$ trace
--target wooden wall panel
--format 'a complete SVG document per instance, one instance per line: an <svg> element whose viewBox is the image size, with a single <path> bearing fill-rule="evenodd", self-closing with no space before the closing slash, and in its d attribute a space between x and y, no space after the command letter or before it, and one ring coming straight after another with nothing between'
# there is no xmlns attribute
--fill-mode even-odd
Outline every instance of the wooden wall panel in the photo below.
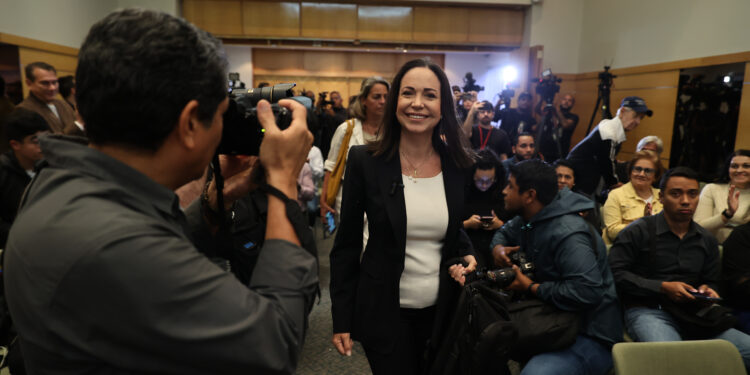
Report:
<svg viewBox="0 0 750 375"><path fill-rule="evenodd" d="M304 51L303 63L304 70L311 72L346 72L350 71L350 62L351 60L348 52L329 51Z"/></svg>
<svg viewBox="0 0 750 375"><path fill-rule="evenodd" d="M351 68L353 72L359 76L370 76L377 75L385 77L394 74L398 68L396 61L396 54L390 53L351 53Z"/></svg>
<svg viewBox="0 0 750 375"><path fill-rule="evenodd" d="M357 37L357 4L311 3L303 2L301 5L301 33L303 37L318 38L343 39L353 39Z"/></svg>
<svg viewBox="0 0 750 375"><path fill-rule="evenodd" d="M678 83L678 75L674 75L676 70L667 71L622 75L620 75L614 79L613 91L620 90L631 89L665 87L677 87Z"/></svg>
<svg viewBox="0 0 750 375"><path fill-rule="evenodd" d="M243 34L249 36L286 37L296 37L300 36L300 4L297 2L275 2L253 1L242 1L243 19Z"/></svg>
<svg viewBox="0 0 750 375"><path fill-rule="evenodd" d="M469 23L469 10L465 8L437 7L414 7L414 21L413 40L418 42L455 43L463 43L468 41Z"/></svg>
<svg viewBox="0 0 750 375"><path fill-rule="evenodd" d="M676 101L678 88L655 89L624 90L613 92L612 99L613 106L619 107L619 104L624 97L632 95L642 97L646 102L648 107L654 111L653 117L645 117L637 128L632 131L627 133L627 139L621 148L621 152L625 155L632 154L635 150L638 141L642 138L649 135L655 135L661 138L664 143L664 150L661 156L666 161L665 165L668 165L670 153L676 107ZM677 76L679 71L674 71Z"/></svg>
<svg viewBox="0 0 750 375"><path fill-rule="evenodd" d="M468 34L468 41L478 43L509 45L518 45L522 44L524 24L524 11L520 10L486 9L481 9L471 8L468 12L469 25Z"/></svg>
<svg viewBox="0 0 750 375"><path fill-rule="evenodd" d="M360 5L358 8L358 16L357 35L358 39L363 40L398 41L408 41L412 39L413 19L413 12L412 7L380 6L370 6Z"/></svg>
<svg viewBox="0 0 750 375"><path fill-rule="evenodd" d="M238 36L243 34L242 9L242 4L240 0L183 0L183 17L193 23L200 28L218 36Z"/></svg>
<svg viewBox="0 0 750 375"><path fill-rule="evenodd" d="M746 63L744 78L744 82L741 97L739 119L737 129L735 145L735 149L750 149L750 63Z"/></svg>
<svg viewBox="0 0 750 375"><path fill-rule="evenodd" d="M424 53L420 54L414 53L410 54L408 53L398 54L398 53L394 55L395 57L395 67L393 75L407 62L419 58L427 58L438 65L444 69L445 67L445 55L437 53L429 54L431 53Z"/></svg>
<svg viewBox="0 0 750 375"><path fill-rule="evenodd" d="M282 75L295 75L304 74L304 55L299 51L272 49L254 49L252 53L254 74L266 74L270 72ZM254 80L253 82L262 82Z"/></svg>

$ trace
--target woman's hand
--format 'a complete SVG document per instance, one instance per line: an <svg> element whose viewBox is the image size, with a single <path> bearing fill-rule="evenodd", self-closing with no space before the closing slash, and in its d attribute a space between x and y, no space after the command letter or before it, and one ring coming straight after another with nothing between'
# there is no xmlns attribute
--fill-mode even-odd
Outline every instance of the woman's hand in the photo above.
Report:
<svg viewBox="0 0 750 375"><path fill-rule="evenodd" d="M489 230L493 231L496 230L500 228L504 225L504 222L497 217L493 211L493 217L492 221L489 226L484 229Z"/></svg>
<svg viewBox="0 0 750 375"><path fill-rule="evenodd" d="M332 342L333 344L341 355L351 356L352 352L353 342L350 337L350 333L336 333L333 335Z"/></svg>
<svg viewBox="0 0 750 375"><path fill-rule="evenodd" d="M320 203L320 213L321 219L324 224L328 222L326 216L328 212L331 212L332 214L336 214L336 211L328 205L324 196L321 196Z"/></svg>
<svg viewBox="0 0 750 375"><path fill-rule="evenodd" d="M476 270L477 262L473 255L467 255L462 258L468 265L465 267L461 264L454 265L449 268L449 272L452 278L455 280L462 286L465 284L465 275L472 272Z"/></svg>
<svg viewBox="0 0 750 375"><path fill-rule="evenodd" d="M727 200L727 213L730 217L734 215L737 210L739 206L739 201L740 191L734 185L730 185Z"/></svg>
<svg viewBox="0 0 750 375"><path fill-rule="evenodd" d="M465 229L479 229L482 227L482 223L481 218L479 215L472 215L470 218L466 219L463 223Z"/></svg>

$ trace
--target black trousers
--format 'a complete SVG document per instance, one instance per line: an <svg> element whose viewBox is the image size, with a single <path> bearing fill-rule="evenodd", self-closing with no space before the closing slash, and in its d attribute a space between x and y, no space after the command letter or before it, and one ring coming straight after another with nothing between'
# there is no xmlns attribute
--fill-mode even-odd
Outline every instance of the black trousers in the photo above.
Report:
<svg viewBox="0 0 750 375"><path fill-rule="evenodd" d="M423 374L427 369L426 353L428 341L432 333L436 309L434 305L423 309L414 309L400 308L400 320L395 327L398 331L397 339L392 351L386 354L374 350L365 345L364 347L373 375L412 375Z"/></svg>

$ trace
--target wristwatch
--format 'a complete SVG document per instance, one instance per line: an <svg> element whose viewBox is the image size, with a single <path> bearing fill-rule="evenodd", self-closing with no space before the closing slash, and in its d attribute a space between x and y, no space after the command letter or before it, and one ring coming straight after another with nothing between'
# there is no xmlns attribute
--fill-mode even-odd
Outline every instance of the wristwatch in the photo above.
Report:
<svg viewBox="0 0 750 375"><path fill-rule="evenodd" d="M727 209L723 210L721 214L727 219L730 219L734 216L729 214Z"/></svg>

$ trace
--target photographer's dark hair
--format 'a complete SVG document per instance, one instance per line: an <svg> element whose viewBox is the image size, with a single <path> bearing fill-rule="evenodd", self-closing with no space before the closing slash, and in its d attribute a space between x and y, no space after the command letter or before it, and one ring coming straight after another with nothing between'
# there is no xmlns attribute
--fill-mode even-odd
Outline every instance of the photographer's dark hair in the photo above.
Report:
<svg viewBox="0 0 750 375"><path fill-rule="evenodd" d="M659 187L662 192L664 192L669 179L673 177L682 177L693 180L699 182L699 175L692 169L688 167L680 166L667 170L669 171L665 172L660 182Z"/></svg>
<svg viewBox="0 0 750 375"><path fill-rule="evenodd" d="M6 137L8 141L13 140L22 142L24 138L30 135L33 135L40 131L50 131L49 125L41 115L34 111L23 108L16 108L9 114L4 123Z"/></svg>
<svg viewBox="0 0 750 375"><path fill-rule="evenodd" d="M33 62L25 66L25 72L26 78L30 80L31 82L35 82L36 78L34 74L33 75L33 70L37 68L48 71L53 71L56 75L56 69L51 65L44 62Z"/></svg>
<svg viewBox="0 0 750 375"><path fill-rule="evenodd" d="M374 155L385 155L389 159L397 155L401 132L401 125L396 116L399 93L403 77L410 69L421 67L430 69L437 77L440 83L441 113L441 119L433 131L432 138L433 147L439 152L447 153L451 161L457 166L463 168L468 168L472 166L474 157L467 140L459 126L456 114L451 87L447 78L441 67L427 59L414 59L403 65L394 78L388 94L381 131L383 136L377 141L370 144L370 149L374 151ZM441 135L445 137L445 142L441 139Z"/></svg>
<svg viewBox="0 0 750 375"><path fill-rule="evenodd" d="M725 162L724 167L721 173L721 177L719 178L718 182L725 183L730 183L729 169L732 159L737 156L743 156L750 157L750 150L742 149L738 149L729 155Z"/></svg>
<svg viewBox="0 0 750 375"><path fill-rule="evenodd" d="M59 94L65 98L69 96L75 86L74 77L70 75L66 75L68 76L58 77L59 87Z"/></svg>
<svg viewBox="0 0 750 375"><path fill-rule="evenodd" d="M518 143L518 139L523 136L527 136L532 138L536 144L535 136L532 134L528 132L522 132L516 136L512 141L512 145L516 147Z"/></svg>
<svg viewBox="0 0 750 375"><path fill-rule="evenodd" d="M542 204L547 205L553 201L558 192L557 178L555 170L552 166L543 161L535 159L530 159L510 166L510 174L516 179L516 184L519 188L519 194L531 189L535 189L537 198Z"/></svg>
<svg viewBox="0 0 750 375"><path fill-rule="evenodd" d="M494 196L494 191L501 191L505 186L507 178L505 168L497 155L493 150L486 148L477 152L475 161L471 175L473 176L477 170L490 170L494 169L495 173L495 183L492 188Z"/></svg>
<svg viewBox="0 0 750 375"><path fill-rule="evenodd" d="M76 74L77 86L76 98L80 113L86 124L86 133L93 144L114 144L152 152L158 149L175 126L182 110L191 99L198 102L197 117L206 126L210 126L218 106L227 97L227 63L220 41L181 18L159 12L137 9L126 9L111 13L92 27L80 50Z"/></svg>
<svg viewBox="0 0 750 375"><path fill-rule="evenodd" d="M574 171L573 164L569 161L566 159L562 159L562 158L555 161L555 163L553 165L554 168L561 166L568 168Z"/></svg>

